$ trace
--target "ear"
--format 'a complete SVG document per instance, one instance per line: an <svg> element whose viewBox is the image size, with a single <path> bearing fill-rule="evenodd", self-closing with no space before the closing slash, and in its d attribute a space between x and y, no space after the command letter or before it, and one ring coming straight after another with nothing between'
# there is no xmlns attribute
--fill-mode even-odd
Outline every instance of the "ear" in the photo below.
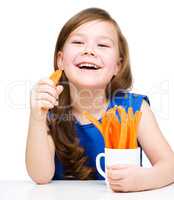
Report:
<svg viewBox="0 0 174 200"><path fill-rule="evenodd" d="M63 52L61 51L60 50L57 54L57 65L59 69L63 70L64 69L63 62Z"/></svg>
<svg viewBox="0 0 174 200"><path fill-rule="evenodd" d="M119 71L121 70L122 63L122 59L123 58L119 57L115 67L115 71L114 75L116 76Z"/></svg>

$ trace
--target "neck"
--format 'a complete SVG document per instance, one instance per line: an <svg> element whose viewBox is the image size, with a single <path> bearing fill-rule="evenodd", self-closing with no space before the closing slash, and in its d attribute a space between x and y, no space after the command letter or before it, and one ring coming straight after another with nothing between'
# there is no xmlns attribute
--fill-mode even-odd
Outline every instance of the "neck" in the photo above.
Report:
<svg viewBox="0 0 174 200"><path fill-rule="evenodd" d="M105 93L105 89L96 89L86 88L84 89L70 88L71 99L72 107L72 111L76 118L81 118L81 121L86 121L82 114L84 110L88 112L94 116L98 118L102 113L106 110L108 103Z"/></svg>

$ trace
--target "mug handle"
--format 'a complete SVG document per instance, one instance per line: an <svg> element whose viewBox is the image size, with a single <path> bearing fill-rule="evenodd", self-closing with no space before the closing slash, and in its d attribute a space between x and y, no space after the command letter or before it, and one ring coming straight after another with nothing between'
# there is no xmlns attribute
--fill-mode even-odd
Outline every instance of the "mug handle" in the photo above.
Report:
<svg viewBox="0 0 174 200"><path fill-rule="evenodd" d="M105 153L99 153L96 157L96 167L100 175L104 177L106 180L106 176L105 173L102 169L100 163L100 159L103 157L105 157Z"/></svg>

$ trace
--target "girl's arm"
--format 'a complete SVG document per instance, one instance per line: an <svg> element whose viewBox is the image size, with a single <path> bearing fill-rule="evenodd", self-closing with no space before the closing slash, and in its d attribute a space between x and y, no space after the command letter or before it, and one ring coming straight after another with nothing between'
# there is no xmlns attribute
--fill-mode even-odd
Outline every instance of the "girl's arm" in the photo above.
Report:
<svg viewBox="0 0 174 200"><path fill-rule="evenodd" d="M31 112L29 121L29 125L27 141L26 148L26 166L29 176L37 183L42 184L50 182L54 174L55 170L54 158L55 154L55 148L54 143L51 136L47 135L48 128L46 122L47 114L48 110L52 108L56 105L58 105L58 98L63 89L63 86L55 86L53 81L49 79L41 79L33 88L31 92L30 105L31 103Z"/></svg>
<svg viewBox="0 0 174 200"><path fill-rule="evenodd" d="M30 116L29 127L27 140L26 151L26 167L29 175L32 179L35 182L39 184L45 184L51 181L52 178L54 174L55 169L54 164L54 157L55 151L54 144L51 137L47 133L47 127L45 122L43 121L37 121L31 114Z"/></svg>
<svg viewBox="0 0 174 200"><path fill-rule="evenodd" d="M116 192L119 191L123 192L136 191L140 191L158 188L162 187L174 182L174 154L172 150L167 142L163 136L154 116L148 104L143 100L141 108L142 115L138 129L138 138L139 142L150 161L151 161L152 167L148 168L133 165L125 164L119 164L111 166L107 170L107 175L110 186L112 190Z"/></svg>
<svg viewBox="0 0 174 200"><path fill-rule="evenodd" d="M154 115L146 101L143 100L142 107L141 105L142 117L139 125L138 132L138 139L145 153L149 159L153 167L149 168L146 169L142 175L142 180L140 186L139 184L140 189L149 189L158 188L169 184L174 182L174 153L164 137L158 125Z"/></svg>
<svg viewBox="0 0 174 200"><path fill-rule="evenodd" d="M29 127L27 140L26 151L26 167L29 175L32 179L32 180L38 184L45 184L51 181L52 178L54 174L55 168L54 161L55 149L53 141L50 135L47 134L47 127L45 122L36 120L31 114L30 116Z"/></svg>

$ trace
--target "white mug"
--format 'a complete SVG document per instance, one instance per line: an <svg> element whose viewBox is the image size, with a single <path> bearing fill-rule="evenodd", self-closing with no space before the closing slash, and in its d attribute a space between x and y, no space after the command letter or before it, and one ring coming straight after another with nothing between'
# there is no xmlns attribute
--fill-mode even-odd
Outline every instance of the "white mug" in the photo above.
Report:
<svg viewBox="0 0 174 200"><path fill-rule="evenodd" d="M99 153L96 157L96 167L101 176L103 176L108 187L109 187L109 185L106 174L107 172L107 167L118 164L130 164L140 166L140 149L139 147L135 149L117 149L105 148L105 153ZM102 169L100 163L100 159L103 157L105 157L105 173Z"/></svg>

